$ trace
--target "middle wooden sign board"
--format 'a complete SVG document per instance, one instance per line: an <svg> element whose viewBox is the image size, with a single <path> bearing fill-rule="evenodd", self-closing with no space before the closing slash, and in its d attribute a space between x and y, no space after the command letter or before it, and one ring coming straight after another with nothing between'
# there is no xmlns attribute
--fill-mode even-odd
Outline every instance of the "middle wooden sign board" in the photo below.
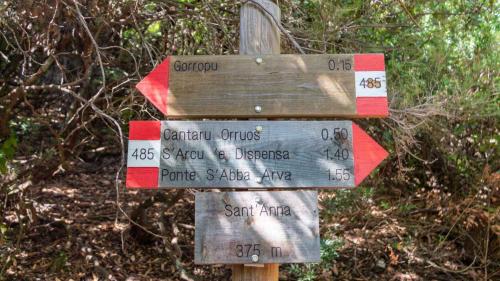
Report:
<svg viewBox="0 0 500 281"><path fill-rule="evenodd" d="M126 184L128 188L319 188L354 188L387 156L387 152L382 148L352 121L136 121L130 123L127 177Z"/></svg>

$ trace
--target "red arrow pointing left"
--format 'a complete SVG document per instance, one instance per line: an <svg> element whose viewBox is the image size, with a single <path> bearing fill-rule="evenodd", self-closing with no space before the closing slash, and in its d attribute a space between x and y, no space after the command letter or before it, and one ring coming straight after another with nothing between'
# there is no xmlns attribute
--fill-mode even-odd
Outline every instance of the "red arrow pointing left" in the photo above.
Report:
<svg viewBox="0 0 500 281"><path fill-rule="evenodd" d="M170 63L170 57L168 57L140 82L135 87L159 110L165 115L167 115L167 100L168 96Z"/></svg>
<svg viewBox="0 0 500 281"><path fill-rule="evenodd" d="M351 54L349 55L303 55L269 55L259 59L265 60L261 67L256 67L255 59L248 56L169 56L138 84L137 89L159 110L165 115L173 117L248 117L257 115L261 117L315 117L320 116L329 117L384 117L388 115L388 105L384 54ZM257 105L261 105L261 110L254 110ZM309 67L293 66L304 64Z"/></svg>

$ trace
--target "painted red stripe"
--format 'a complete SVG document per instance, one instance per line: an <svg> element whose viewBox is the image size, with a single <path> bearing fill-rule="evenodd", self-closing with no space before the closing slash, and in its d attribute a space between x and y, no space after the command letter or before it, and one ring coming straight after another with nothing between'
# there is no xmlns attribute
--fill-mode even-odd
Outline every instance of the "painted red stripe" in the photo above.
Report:
<svg viewBox="0 0 500 281"><path fill-rule="evenodd" d="M354 70L357 71L384 71L385 69L384 54L354 54Z"/></svg>
<svg viewBox="0 0 500 281"><path fill-rule="evenodd" d="M127 167L126 186L128 188L154 189L158 189L158 183L159 167L149 167L145 168L141 167Z"/></svg>
<svg viewBox="0 0 500 281"><path fill-rule="evenodd" d="M141 81L135 87L159 110L165 115L167 115L167 102L169 83L170 57L167 57L166 59Z"/></svg>
<svg viewBox="0 0 500 281"><path fill-rule="evenodd" d="M160 140L161 126L161 121L129 121L129 140Z"/></svg>
<svg viewBox="0 0 500 281"><path fill-rule="evenodd" d="M356 109L358 117L387 117L389 114L388 105L388 101L387 97L356 97Z"/></svg>
<svg viewBox="0 0 500 281"><path fill-rule="evenodd" d="M356 124L352 122L353 140L354 166L355 185L357 186L388 156L388 152L377 143Z"/></svg>

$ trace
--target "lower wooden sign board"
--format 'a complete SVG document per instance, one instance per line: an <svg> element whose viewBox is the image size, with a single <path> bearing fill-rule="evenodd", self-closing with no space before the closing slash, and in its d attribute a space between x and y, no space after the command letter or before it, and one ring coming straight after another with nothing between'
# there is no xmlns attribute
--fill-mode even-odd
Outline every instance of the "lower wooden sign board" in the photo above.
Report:
<svg viewBox="0 0 500 281"><path fill-rule="evenodd" d="M351 121L263 121L130 121L130 128L127 167L127 188L134 188L314 188L354 188L387 156L387 152L372 139L359 127Z"/></svg>
<svg viewBox="0 0 500 281"><path fill-rule="evenodd" d="M195 264L232 264L297 263L320 262L320 244L317 191L270 191L268 192L197 192L195 196Z"/></svg>

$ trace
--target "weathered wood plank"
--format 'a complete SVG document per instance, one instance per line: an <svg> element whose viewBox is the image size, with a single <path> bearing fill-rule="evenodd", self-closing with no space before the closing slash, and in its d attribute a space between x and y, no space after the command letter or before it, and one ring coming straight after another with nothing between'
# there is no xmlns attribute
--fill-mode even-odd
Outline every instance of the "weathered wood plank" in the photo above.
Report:
<svg viewBox="0 0 500 281"><path fill-rule="evenodd" d="M270 281L279 280L279 264L264 264L259 267L250 266L246 265L231 265L232 273L232 281Z"/></svg>
<svg viewBox="0 0 500 281"><path fill-rule="evenodd" d="M173 56L168 58L146 78L138 84L137 88L165 114L170 117L190 117L194 118L209 117L319 117L346 116L353 117L384 116L388 115L384 58L382 54L359 55L330 55L298 55L210 56Z"/></svg>
<svg viewBox="0 0 500 281"><path fill-rule="evenodd" d="M241 55L272 54L280 54L280 34L278 29L272 19L267 15L254 3L249 2L242 6L240 12L240 43L239 50ZM278 21L280 21L280 10L278 6L270 1L266 0L253 0L263 7Z"/></svg>
<svg viewBox="0 0 500 281"><path fill-rule="evenodd" d="M387 156L387 152L351 121L263 121L169 121L131 122L131 136L129 141L128 160L127 187L132 188L287 188L321 187L326 188L351 188L357 185ZM141 126L147 132L141 133Z"/></svg>
<svg viewBox="0 0 500 281"><path fill-rule="evenodd" d="M278 192L198 192L195 196L195 264L212 264L216 263L231 264L254 263L281 263L314 262L319 261L319 224L316 191L282 191Z"/></svg>

